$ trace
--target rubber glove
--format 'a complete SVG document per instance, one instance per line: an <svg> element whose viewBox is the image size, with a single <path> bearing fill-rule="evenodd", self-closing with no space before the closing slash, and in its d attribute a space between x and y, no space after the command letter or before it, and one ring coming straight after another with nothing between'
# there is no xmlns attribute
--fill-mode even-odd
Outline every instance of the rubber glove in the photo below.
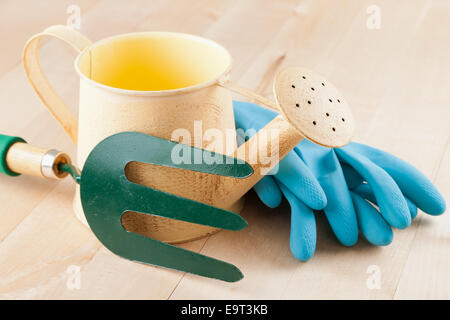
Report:
<svg viewBox="0 0 450 320"><path fill-rule="evenodd" d="M387 245L392 241L393 235L391 227L406 228L417 213L417 206L425 212L432 214L439 214L445 211L445 200L427 178L411 165L387 153L361 144L351 143L343 148L333 149L318 146L304 139L299 145L280 162L278 174L265 176L254 188L262 202L271 207L279 206L284 194L291 207L291 226L290 247L294 256L303 261L308 260L314 253L316 241L316 231L313 207L304 201L304 194L311 194L303 180L306 176L308 181L313 181L312 176L319 182L327 199L327 205L323 210L335 235L342 244L350 246L358 241L358 228L368 241L376 245ZM277 115L275 112L249 103L234 101L236 128L241 128L246 131L253 128L256 133ZM378 211L372 204L379 206ZM303 171L298 171L298 166Z"/></svg>

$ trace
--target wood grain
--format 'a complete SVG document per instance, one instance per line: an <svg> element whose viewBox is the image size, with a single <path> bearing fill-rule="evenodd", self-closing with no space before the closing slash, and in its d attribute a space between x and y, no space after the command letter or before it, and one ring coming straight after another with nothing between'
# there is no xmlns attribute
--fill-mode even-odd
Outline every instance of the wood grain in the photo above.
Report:
<svg viewBox="0 0 450 320"><path fill-rule="evenodd" d="M287 66L300 65L324 74L345 95L356 120L355 140L391 152L413 164L434 181L448 202L450 193L450 113L448 93L450 89L450 2L442 0L379 0L368 2L357 0L298 0L276 1L249 0L227 1L214 0L138 1L44 1L35 2L10 0L0 3L0 26L10 31L1 34L2 43L11 44L0 52L0 99L3 109L0 125L2 133L23 136L31 144L63 150L74 156L75 150L70 140L43 107L26 80L20 61L21 50L27 38L46 26L67 21L66 7L71 3L80 4L82 15L82 32L94 41L112 35L126 32L156 30L188 32L211 38L229 49L234 59L231 78L234 82L255 90L265 97L272 98L272 80L275 72ZM450 298L450 257L450 221L448 212L437 218L420 213L409 229L395 230L393 243L386 247L374 247L362 239L352 248L339 245L324 218L318 216L318 246L314 257L305 264L296 260L289 251L289 208L287 203L276 209L267 209L250 191L243 213L250 226L239 232L220 232L208 238L188 243L181 246L236 264L246 275L241 282L230 284L135 263L118 258L102 247L89 230L76 220L71 205L75 185L68 179L58 182L22 176L15 178L1 176L0 182L0 299L66 299L95 298L136 299L283 298L354 298L359 299ZM41 63L51 82L72 110L76 113L78 80L73 69L74 52L56 41L49 40L42 46ZM368 4L378 4L381 15L381 29L367 29ZM366 286L369 266L378 266L381 276L381 288L372 290ZM70 289L68 267L80 267L80 289Z"/></svg>

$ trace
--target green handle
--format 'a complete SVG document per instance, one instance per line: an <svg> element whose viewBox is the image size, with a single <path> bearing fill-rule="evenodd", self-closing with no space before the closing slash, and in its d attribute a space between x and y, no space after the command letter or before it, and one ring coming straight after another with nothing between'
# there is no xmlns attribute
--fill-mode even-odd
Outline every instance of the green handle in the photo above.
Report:
<svg viewBox="0 0 450 320"><path fill-rule="evenodd" d="M5 135L0 134L0 173L2 173L11 176L18 176L19 174L12 171L8 168L6 160L6 156L9 150L12 145L18 142L26 142L25 140L19 137L17 137Z"/></svg>

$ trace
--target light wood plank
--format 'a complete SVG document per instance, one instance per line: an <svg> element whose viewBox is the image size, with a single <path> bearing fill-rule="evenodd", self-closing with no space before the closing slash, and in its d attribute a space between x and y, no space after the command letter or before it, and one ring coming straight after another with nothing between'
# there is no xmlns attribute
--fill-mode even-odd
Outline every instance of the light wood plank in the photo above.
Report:
<svg viewBox="0 0 450 320"><path fill-rule="evenodd" d="M417 136L410 137L417 142L415 158L421 166L427 165L434 170L426 170L446 199L448 205L450 198L450 108L448 104L448 93L450 89L448 74L450 67L446 54L450 49L449 37L450 31L446 28L442 28L442 22L450 18L448 3L438 1L433 3L423 23L424 26L417 35L417 44L411 50L411 65L414 64L419 71L414 72L421 80L422 88L418 85L416 91L423 91L426 97L418 108L425 109L429 116L420 117L421 113L417 110L411 111L414 122L419 128ZM395 296L396 299L450 299L450 276L449 272L450 258L450 217L448 212L441 216L435 217L422 214L416 230L412 230L415 234ZM441 50L430 52L430 46L434 47L439 46ZM435 153L441 154L436 160L429 156ZM415 150L415 145L410 147ZM417 61L421 62L418 66ZM424 123L428 124L425 128Z"/></svg>
<svg viewBox="0 0 450 320"><path fill-rule="evenodd" d="M0 75L10 70L15 66L20 64L23 48L27 39L37 32L52 24L66 24L69 16L67 10L70 5L75 5L79 6L82 16L100 1L98 0L75 0L41 1L11 0L5 0L0 3L0 30L3 30L0 34L0 41L2 45L0 65Z"/></svg>

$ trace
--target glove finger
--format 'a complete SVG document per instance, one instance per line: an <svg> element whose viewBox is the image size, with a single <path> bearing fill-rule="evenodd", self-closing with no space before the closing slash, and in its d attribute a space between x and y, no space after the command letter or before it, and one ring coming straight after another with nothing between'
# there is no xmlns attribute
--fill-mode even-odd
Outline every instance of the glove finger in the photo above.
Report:
<svg viewBox="0 0 450 320"><path fill-rule="evenodd" d="M324 188L327 199L327 205L323 210L332 229L338 240L345 246L351 246L357 243L358 237L358 229L356 213L351 198L350 193L345 183L342 185L332 181L336 177L330 176L329 180L329 184L325 185L321 179L321 184ZM336 189L332 187L336 185Z"/></svg>
<svg viewBox="0 0 450 320"><path fill-rule="evenodd" d="M296 153L291 151L282 160L279 165L279 169L274 178L286 187L309 207L315 210L320 210L326 207L327 203L327 198L320 184L313 174Z"/></svg>
<svg viewBox="0 0 450 320"><path fill-rule="evenodd" d="M393 238L393 232L390 226L383 218L377 210L368 202L362 198L356 193L352 192L352 197L354 205L356 209L358 220L358 224L361 232L368 241L373 244L379 246L383 246L387 245L391 243Z"/></svg>
<svg viewBox="0 0 450 320"><path fill-rule="evenodd" d="M302 261L308 261L314 254L316 246L316 225L314 212L304 204L292 193L285 186L281 185L281 189L289 203L291 208L291 220L290 243L290 248L293 256Z"/></svg>
<svg viewBox="0 0 450 320"><path fill-rule="evenodd" d="M345 246L352 246L358 241L358 228L356 215L348 188L339 162L333 150L315 145L311 142L304 140L296 150L302 158L318 179L321 186L325 193L327 200L327 205L323 210L332 229L338 240Z"/></svg>
<svg viewBox="0 0 450 320"><path fill-rule="evenodd" d="M276 208L281 204L282 200L282 194L280 189L275 181L272 176L264 176L253 188L256 193L261 201L267 206L271 208Z"/></svg>
<svg viewBox="0 0 450 320"><path fill-rule="evenodd" d="M409 211L410 211L411 219L412 220L416 217L418 213L418 209L417 207L409 198L405 197L405 199L407 203Z"/></svg>
<svg viewBox="0 0 450 320"><path fill-rule="evenodd" d="M376 205L378 205L376 201L375 195L374 195L372 190L368 184L363 183L352 191L358 194L358 195ZM406 202L409 210L410 211L411 219L414 219L417 215L418 211L416 206L411 200L406 197L405 198Z"/></svg>
<svg viewBox="0 0 450 320"><path fill-rule="evenodd" d="M364 180L352 167L345 163L341 163L341 165L343 172L347 185L350 190L354 189L360 185L361 185Z"/></svg>
<svg viewBox="0 0 450 320"><path fill-rule="evenodd" d="M345 147L364 155L389 173L396 182L404 195L410 199L423 211L432 215L438 215L443 213L446 208L445 200L438 190L428 178L413 166L407 162L395 156L381 150L361 144L353 143Z"/></svg>
<svg viewBox="0 0 450 320"><path fill-rule="evenodd" d="M386 171L376 165L366 157L343 147L335 150L341 160L352 166L369 184L373 191L381 212L386 221L392 226L396 228L403 229L407 227L411 224L411 216L405 199L396 183Z"/></svg>

